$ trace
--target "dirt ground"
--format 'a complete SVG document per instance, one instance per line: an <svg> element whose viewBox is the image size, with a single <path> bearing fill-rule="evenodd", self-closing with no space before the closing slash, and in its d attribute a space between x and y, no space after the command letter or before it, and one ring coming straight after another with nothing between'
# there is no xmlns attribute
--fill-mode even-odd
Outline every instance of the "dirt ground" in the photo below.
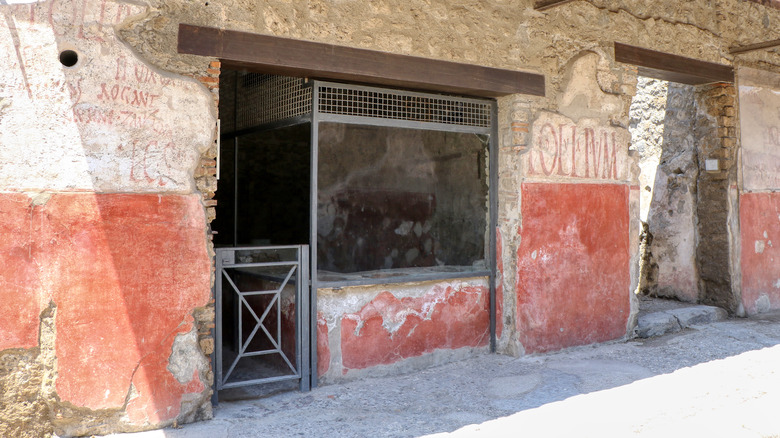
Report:
<svg viewBox="0 0 780 438"><path fill-rule="evenodd" d="M262 398L223 402L216 408L214 420L173 429L115 436L125 438L186 438L329 436L349 437L486 436L659 436L767 437L780 436L780 420L776 410L780 403L780 372L775 372L780 361L780 312L749 319L732 319L687 329L675 334L643 340L618 341L568 349L560 352L515 358L498 355L485 355L402 376L375 378L318 388L308 393L284 392Z"/></svg>

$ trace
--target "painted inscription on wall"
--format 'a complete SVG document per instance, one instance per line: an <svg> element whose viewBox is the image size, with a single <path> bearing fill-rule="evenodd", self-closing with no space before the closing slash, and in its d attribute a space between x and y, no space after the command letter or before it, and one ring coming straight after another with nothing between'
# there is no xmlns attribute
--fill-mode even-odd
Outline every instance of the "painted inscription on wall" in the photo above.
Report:
<svg viewBox="0 0 780 438"><path fill-rule="evenodd" d="M192 172L203 150L210 145L214 126L211 95L196 81L162 73L139 59L116 35L116 29L145 10L142 5L104 0L53 0L26 4L0 5L0 10L7 18L0 23L0 59L7 67L0 72L0 145L0 190L89 190L113 192L190 192L194 190Z"/></svg>
<svg viewBox="0 0 780 438"><path fill-rule="evenodd" d="M750 68L739 68L739 100L742 148L743 182L745 190L765 190L780 189L780 78L776 75Z"/></svg>
<svg viewBox="0 0 780 438"><path fill-rule="evenodd" d="M583 119L576 123L565 117L556 114L544 113L533 122L531 149L525 153L523 163L525 176L531 179L540 180L576 179L618 181L625 181L628 176L627 154L630 135L626 130L601 125L599 121L591 119Z"/></svg>

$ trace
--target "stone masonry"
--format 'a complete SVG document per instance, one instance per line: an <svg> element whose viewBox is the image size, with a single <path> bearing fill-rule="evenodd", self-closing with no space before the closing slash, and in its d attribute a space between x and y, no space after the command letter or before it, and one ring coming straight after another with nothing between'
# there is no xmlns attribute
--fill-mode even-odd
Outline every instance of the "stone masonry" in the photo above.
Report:
<svg viewBox="0 0 780 438"><path fill-rule="evenodd" d="M718 305L737 315L780 309L780 274L776 260L780 229L780 157L775 153L780 57L777 49L731 54L730 47L780 39L780 8L775 1L689 1L579 0L538 11L531 0L383 0L366 2L213 0L198 2L178 0L30 0L0 3L0 58L5 64L0 81L0 299L0 436L72 436L152 429L210 418L213 375L208 358L214 347L214 254L211 224L220 195L216 169L220 60L177 53L178 24L206 26L541 74L545 76L545 96L510 95L498 98L499 202L497 238L498 352L519 355L631 336L636 322L642 200L641 154L632 136L632 101L641 88L636 67L616 62L612 45L617 42L734 67L738 83L702 85L694 88L668 84L664 118L676 118L677 127L662 137L680 142L662 168L667 190L676 192L674 209L664 207L672 240L686 241L665 263L686 259L678 278L659 263L656 280L673 278L659 294ZM318 291L317 325L318 369L325 383L378 373L392 374L485 352L489 338L486 278L411 284L383 284ZM649 252L662 243L661 230L650 228Z"/></svg>

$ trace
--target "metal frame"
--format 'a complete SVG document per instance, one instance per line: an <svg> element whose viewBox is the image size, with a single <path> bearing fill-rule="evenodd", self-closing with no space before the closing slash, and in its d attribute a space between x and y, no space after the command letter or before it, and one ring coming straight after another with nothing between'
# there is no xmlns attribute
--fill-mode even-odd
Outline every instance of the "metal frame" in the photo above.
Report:
<svg viewBox="0 0 780 438"><path fill-rule="evenodd" d="M298 286L306 284L309 293L301 292L300 298L302 303L298 317L296 331L300 330L301 349L300 354L304 361L300 363L301 390L317 387L317 290L321 287L335 288L352 286L489 277L490 349L494 353L496 346L496 256L498 156L497 104L495 100L455 97L403 91L401 93L424 97L438 98L472 104L489 105L489 126L473 126L454 123L444 123L338 114L320 111L320 88L325 87L335 87L362 90L384 91L382 88L351 85L314 80L303 84L311 87L311 113L250 128L229 134L234 140L235 165L238 166L238 137L256 132L306 123L311 123L310 168L310 245L300 246L301 263L298 274L308 281L300 281ZM319 153L319 124L325 122L480 134L489 136L488 151L488 239L486 251L488 270L479 270L402 275L380 279L359 279L340 281L322 281L318 280L317 245L318 161ZM220 257L221 251L237 250L242 248L217 249L217 297L221 297L222 270L224 266ZM236 178L235 221L238 213L238 179L236 171ZM217 327L221 327L221 302L217 302ZM218 362L217 382L222 383L222 364ZM238 233L237 224L234 224L234 245ZM218 336L217 351L221 352L221 341ZM399 93L397 89L388 89L388 92ZM263 247L255 249L282 248L278 247ZM265 380L246 384L263 383ZM302 323L308 317L308 324ZM219 354L216 360L221 361Z"/></svg>
<svg viewBox="0 0 780 438"><path fill-rule="evenodd" d="M336 288L352 286L470 278L484 276L489 277L492 301L495 301L495 232L497 224L497 164L498 160L497 133L497 103L493 100L444 96L413 92L403 92L414 96L443 98L457 102L486 104L490 106L490 127L485 127L392 119L323 113L319 112L319 88L324 87L336 87L359 90L383 90L382 88L343 84L314 80L312 84L312 144L311 219L312 279L313 286ZM381 279L360 279L337 281L320 281L317 277L316 255L317 251L317 176L318 137L319 125L323 122L366 125L480 134L489 136L489 154L488 162L489 172L488 195L489 201L489 227L488 245L486 256L488 260L488 270L413 274ZM494 344L495 333L494 320L491 338ZM495 306L491 306L491 313L495 313ZM313 293L312 304L317 301ZM389 90L397 93L399 90Z"/></svg>
<svg viewBox="0 0 780 438"><path fill-rule="evenodd" d="M496 255L498 164L497 104L495 100L442 96L447 99L467 103L490 104L490 127L485 127L392 119L323 113L319 111L319 89L324 86L329 87L335 86L360 90L382 90L381 88L353 85L349 85L320 81L313 81L311 131L312 137L311 212L311 231L310 242L312 250L312 296L311 300L313 312L312 319L312 327L316 327L316 291L318 287L329 287L336 288L350 286L428 281L468 278L487 276L489 280L490 346L491 353L496 351ZM489 208L488 245L486 256L489 264L488 271L468 271L441 273L426 273L400 276L381 279L361 279L341 281L319 281L317 273L317 226L318 132L320 122L327 122L416 129L481 134L489 136L488 153L489 182L488 187ZM316 370L317 344L315 329L312 333L312 370ZM433 96L425 93L403 92L419 96ZM316 387L316 376L312 377L312 384Z"/></svg>
<svg viewBox="0 0 780 438"><path fill-rule="evenodd" d="M217 390L288 380L300 380L300 389L306 391L310 386L310 361L308 348L304 348L304 341L309 339L308 325L302 323L311 312L306 291L309 285L309 249L307 245L296 246L217 248L216 253L216 269L217 279L215 283L216 337L215 359L216 365L215 385ZM244 358L278 353L293 372L288 375L255 379L236 382L227 382L239 361ZM226 270L235 268L268 267L291 267L277 289L266 290L240 291ZM238 299L238 321L237 344L239 348L238 354L226 372L224 372L223 355L223 279L227 280ZM281 313L281 292L290 282L295 275L295 351L294 365L282 350ZM239 263L235 262L235 253L241 251L276 251L285 249L295 251L294 260L277 262ZM273 295L271 301L260 317L245 298L258 295ZM255 351L247 351L251 342L261 329L275 348ZM255 324L246 341L243 341L243 330L242 311L245 307L254 318ZM271 334L263 323L275 305L277 316L276 335Z"/></svg>
<svg viewBox="0 0 780 438"><path fill-rule="evenodd" d="M310 303L311 307L310 320L311 333L309 346L311 361L310 368L313 372L311 376L311 385L313 389L318 386L317 360L318 356L317 323L317 291L319 287L318 278L317 239L318 167L319 150L318 146L319 128L319 114L317 110L319 106L319 88L314 81L311 85L312 89L311 120L310 169L310 261L311 274Z"/></svg>

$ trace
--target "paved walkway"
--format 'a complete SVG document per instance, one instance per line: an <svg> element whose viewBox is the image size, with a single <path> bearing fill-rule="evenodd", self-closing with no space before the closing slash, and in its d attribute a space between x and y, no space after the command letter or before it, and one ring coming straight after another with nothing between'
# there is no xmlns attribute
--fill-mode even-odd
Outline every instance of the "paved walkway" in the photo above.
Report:
<svg viewBox="0 0 780 438"><path fill-rule="evenodd" d="M486 355L402 376L367 379L346 384L321 387L309 393L289 392L265 398L219 404L213 421L187 425L182 428L126 435L121 438L190 438L327 436L331 437L506 436L555 437L621 437L637 435L655 437L780 437L780 312L751 319L732 319L693 326L666 336L578 347L555 353L514 358L498 355Z"/></svg>

